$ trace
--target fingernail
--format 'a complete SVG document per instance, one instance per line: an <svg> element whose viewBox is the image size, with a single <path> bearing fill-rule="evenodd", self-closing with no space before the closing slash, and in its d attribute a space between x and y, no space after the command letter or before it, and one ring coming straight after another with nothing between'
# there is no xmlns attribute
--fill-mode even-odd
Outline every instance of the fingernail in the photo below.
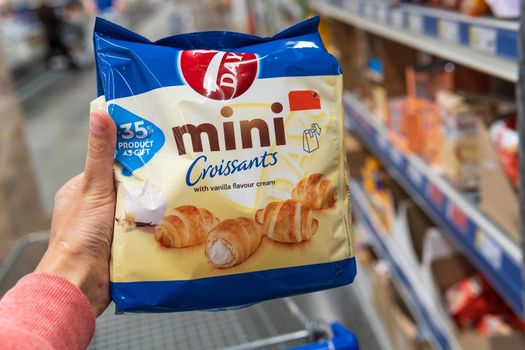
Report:
<svg viewBox="0 0 525 350"><path fill-rule="evenodd" d="M95 134L100 135L104 134L108 127L108 123L107 122L102 114L97 112L92 112L90 115L90 131Z"/></svg>

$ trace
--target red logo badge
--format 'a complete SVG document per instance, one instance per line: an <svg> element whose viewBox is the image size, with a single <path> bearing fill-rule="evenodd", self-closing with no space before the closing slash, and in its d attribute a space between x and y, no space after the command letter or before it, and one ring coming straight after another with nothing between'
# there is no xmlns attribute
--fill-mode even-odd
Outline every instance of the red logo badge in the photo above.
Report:
<svg viewBox="0 0 525 350"><path fill-rule="evenodd" d="M190 50L181 52L180 62L182 74L187 84L200 94L209 98L217 100L228 100L239 96L248 90L257 76L258 66L257 56L252 53L237 53L208 50Z"/></svg>

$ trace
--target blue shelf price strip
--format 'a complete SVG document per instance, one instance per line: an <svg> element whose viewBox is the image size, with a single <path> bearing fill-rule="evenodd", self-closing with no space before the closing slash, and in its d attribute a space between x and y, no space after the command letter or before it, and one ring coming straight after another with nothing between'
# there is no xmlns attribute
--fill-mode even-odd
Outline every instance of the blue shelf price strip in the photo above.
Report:
<svg viewBox="0 0 525 350"><path fill-rule="evenodd" d="M514 29L502 28L513 22L493 20L494 26L484 22L476 23L475 17L468 21L459 19L461 15L456 19L447 18L445 11L441 17L430 14L424 14L420 11L415 12L405 6L395 7L386 7L380 4L367 3L366 1L338 0L326 0L322 2L346 12L349 7L344 3L357 3L356 15L374 20L379 20L385 25L389 25L419 34L443 40L506 59L513 60L518 60L518 26ZM503 27L496 25L503 22Z"/></svg>
<svg viewBox="0 0 525 350"><path fill-rule="evenodd" d="M361 205L360 201L354 195L352 205L354 213L359 222L365 225L366 231L372 234L374 238L375 246L380 249L379 254L388 261L395 278L399 281L408 296L413 307L416 308L424 324L419 326L425 327L432 337L435 344L442 350L446 350L451 349L451 342L447 336L447 331L435 323L435 318L424 305L420 298L419 294L415 291L406 275L401 267L397 264L395 259L382 239L382 234L376 231L373 224L370 219L369 215L365 215L366 211ZM351 184L352 190L356 187Z"/></svg>
<svg viewBox="0 0 525 350"><path fill-rule="evenodd" d="M349 101L351 99L346 99L345 104L346 117L354 132L364 143L383 163L390 174L411 196L414 200L440 227L444 229L475 266L490 280L492 285L522 319L525 315L525 308L523 300L523 281L521 263L493 239L470 217L429 178L425 174L421 173L416 180L414 176L410 176L412 163L407 156L399 152L400 159L393 160L391 149L396 147L389 142L389 147L379 147L375 140L382 138L387 139L386 134L375 128L359 110L353 107Z"/></svg>

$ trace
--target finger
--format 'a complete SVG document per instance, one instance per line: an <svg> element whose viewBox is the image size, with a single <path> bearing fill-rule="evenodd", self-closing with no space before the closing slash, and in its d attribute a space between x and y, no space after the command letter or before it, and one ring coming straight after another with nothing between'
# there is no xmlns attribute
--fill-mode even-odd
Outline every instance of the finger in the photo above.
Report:
<svg viewBox="0 0 525 350"><path fill-rule="evenodd" d="M83 189L87 191L93 191L99 193L108 193L113 190L114 186L113 179L113 166L116 138L116 127L114 122L106 112L97 111L90 114L90 127L88 149L83 181Z"/></svg>

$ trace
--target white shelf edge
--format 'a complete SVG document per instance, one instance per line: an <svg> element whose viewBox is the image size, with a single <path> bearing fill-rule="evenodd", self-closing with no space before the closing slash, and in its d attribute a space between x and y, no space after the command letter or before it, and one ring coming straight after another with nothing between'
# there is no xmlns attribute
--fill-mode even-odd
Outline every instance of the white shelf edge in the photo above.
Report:
<svg viewBox="0 0 525 350"><path fill-rule="evenodd" d="M424 52L430 53L440 57L445 58L462 65L499 78L512 82L518 82L518 62L483 53L457 44L448 43L445 41L428 36L418 34L363 17L351 13L344 9L340 9L317 0L311 2L310 7L321 14L344 22L363 30L383 37L406 45Z"/></svg>
<svg viewBox="0 0 525 350"><path fill-rule="evenodd" d="M523 255L518 244L505 235L502 231L467 200L461 196L455 188L420 159L417 156L411 155L406 156L410 163L433 183L444 195L452 200L456 205L482 229L484 233L489 235L492 239L499 243L502 248L509 253L512 258L521 263L523 260ZM371 113L359 100L356 96L348 92L344 93L344 100L349 101L353 108L359 111L361 115L366 117L367 121L383 136L387 138L386 132L384 128L378 124L376 120L372 118Z"/></svg>
<svg viewBox="0 0 525 350"><path fill-rule="evenodd" d="M441 9L418 5L402 4L395 8L408 11L410 13L425 15L431 15L440 19L451 20L463 22L478 26L486 26L499 29L518 31L519 29L519 21L512 19L500 19L492 17L487 17L483 16L479 17L470 16L457 12L451 10Z"/></svg>

